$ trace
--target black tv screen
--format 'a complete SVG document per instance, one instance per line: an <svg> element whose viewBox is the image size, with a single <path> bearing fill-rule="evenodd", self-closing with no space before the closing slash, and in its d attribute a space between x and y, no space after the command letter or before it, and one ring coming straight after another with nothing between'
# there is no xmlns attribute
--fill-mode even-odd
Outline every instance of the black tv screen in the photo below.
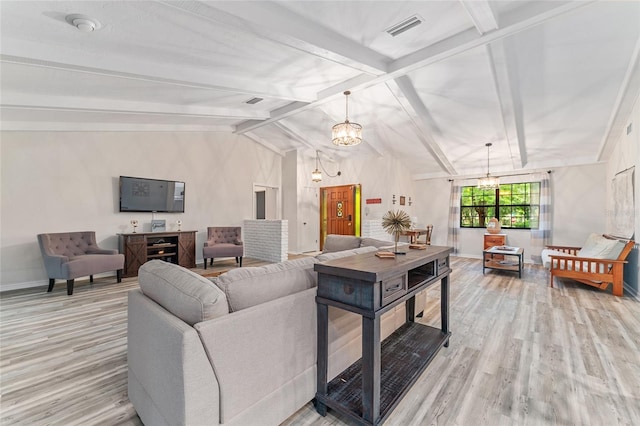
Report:
<svg viewBox="0 0 640 426"><path fill-rule="evenodd" d="M119 189L120 187L120 204L119 208L120 212L163 212L172 213L177 212L184 213L185 182L120 176Z"/></svg>

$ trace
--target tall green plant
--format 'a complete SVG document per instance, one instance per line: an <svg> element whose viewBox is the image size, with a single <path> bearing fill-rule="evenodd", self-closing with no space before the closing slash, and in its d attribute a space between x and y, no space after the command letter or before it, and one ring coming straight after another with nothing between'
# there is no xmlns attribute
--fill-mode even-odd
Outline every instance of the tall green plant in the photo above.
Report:
<svg viewBox="0 0 640 426"><path fill-rule="evenodd" d="M394 235L395 239L395 252L397 252L397 246L400 236L402 232L410 229L411 225L411 219L409 215L405 212L401 210L395 211L396 212L390 210L383 216L382 221L382 225L385 230L389 233Z"/></svg>

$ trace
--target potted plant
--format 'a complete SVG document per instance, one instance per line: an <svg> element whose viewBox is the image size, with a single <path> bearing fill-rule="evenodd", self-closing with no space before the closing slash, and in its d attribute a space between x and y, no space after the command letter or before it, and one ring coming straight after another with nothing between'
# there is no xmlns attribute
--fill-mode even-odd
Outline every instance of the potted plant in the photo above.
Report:
<svg viewBox="0 0 640 426"><path fill-rule="evenodd" d="M389 233L394 235L395 243L394 254L405 254L403 253L399 253L397 249L397 245L402 232L410 229L411 225L411 219L409 215L405 212L401 210L395 211L396 212L390 210L383 216L382 221L382 225L385 230Z"/></svg>

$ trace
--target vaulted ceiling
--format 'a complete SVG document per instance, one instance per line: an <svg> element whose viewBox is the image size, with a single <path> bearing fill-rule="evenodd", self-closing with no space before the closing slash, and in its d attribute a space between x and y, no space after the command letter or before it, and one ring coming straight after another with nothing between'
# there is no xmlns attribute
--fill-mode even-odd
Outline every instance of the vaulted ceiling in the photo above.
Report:
<svg viewBox="0 0 640 426"><path fill-rule="evenodd" d="M479 0L417 1L5 1L0 2L1 125L3 130L70 131L226 131L241 134L281 154L296 148L310 157L318 150L338 160L352 156L394 156L402 161L415 179L486 173L487 143L491 142L491 174L606 161L611 146L625 130L625 122L640 91L640 1L493 1ZM363 143L355 147L336 147L331 144L331 126L345 119L345 90L350 90L349 119L363 126ZM69 14L81 14L96 20L99 28L92 32L81 32L66 19ZM421 22L394 37L386 31L410 17ZM263 98L259 103L247 104L251 98Z"/></svg>

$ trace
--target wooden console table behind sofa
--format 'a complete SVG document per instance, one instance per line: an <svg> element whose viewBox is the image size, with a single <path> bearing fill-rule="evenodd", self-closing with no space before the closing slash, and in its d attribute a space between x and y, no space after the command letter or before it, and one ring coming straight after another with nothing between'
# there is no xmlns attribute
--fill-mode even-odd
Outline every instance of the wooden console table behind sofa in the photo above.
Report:
<svg viewBox="0 0 640 426"><path fill-rule="evenodd" d="M400 255L393 259L381 259L370 253L356 255L315 264L314 269L318 272L317 309L317 377L316 409L321 415L325 415L327 406L347 416L352 423L363 425L379 425L385 420L443 346L448 346L450 334L448 326L449 296L449 255L453 249L449 247L428 246L425 250L411 250L405 255ZM362 317L362 358L328 383L328 306L356 313ZM441 283L441 328L414 323L415 295L430 286ZM406 303L406 322L381 343L380 317L384 313L401 303Z"/></svg>

